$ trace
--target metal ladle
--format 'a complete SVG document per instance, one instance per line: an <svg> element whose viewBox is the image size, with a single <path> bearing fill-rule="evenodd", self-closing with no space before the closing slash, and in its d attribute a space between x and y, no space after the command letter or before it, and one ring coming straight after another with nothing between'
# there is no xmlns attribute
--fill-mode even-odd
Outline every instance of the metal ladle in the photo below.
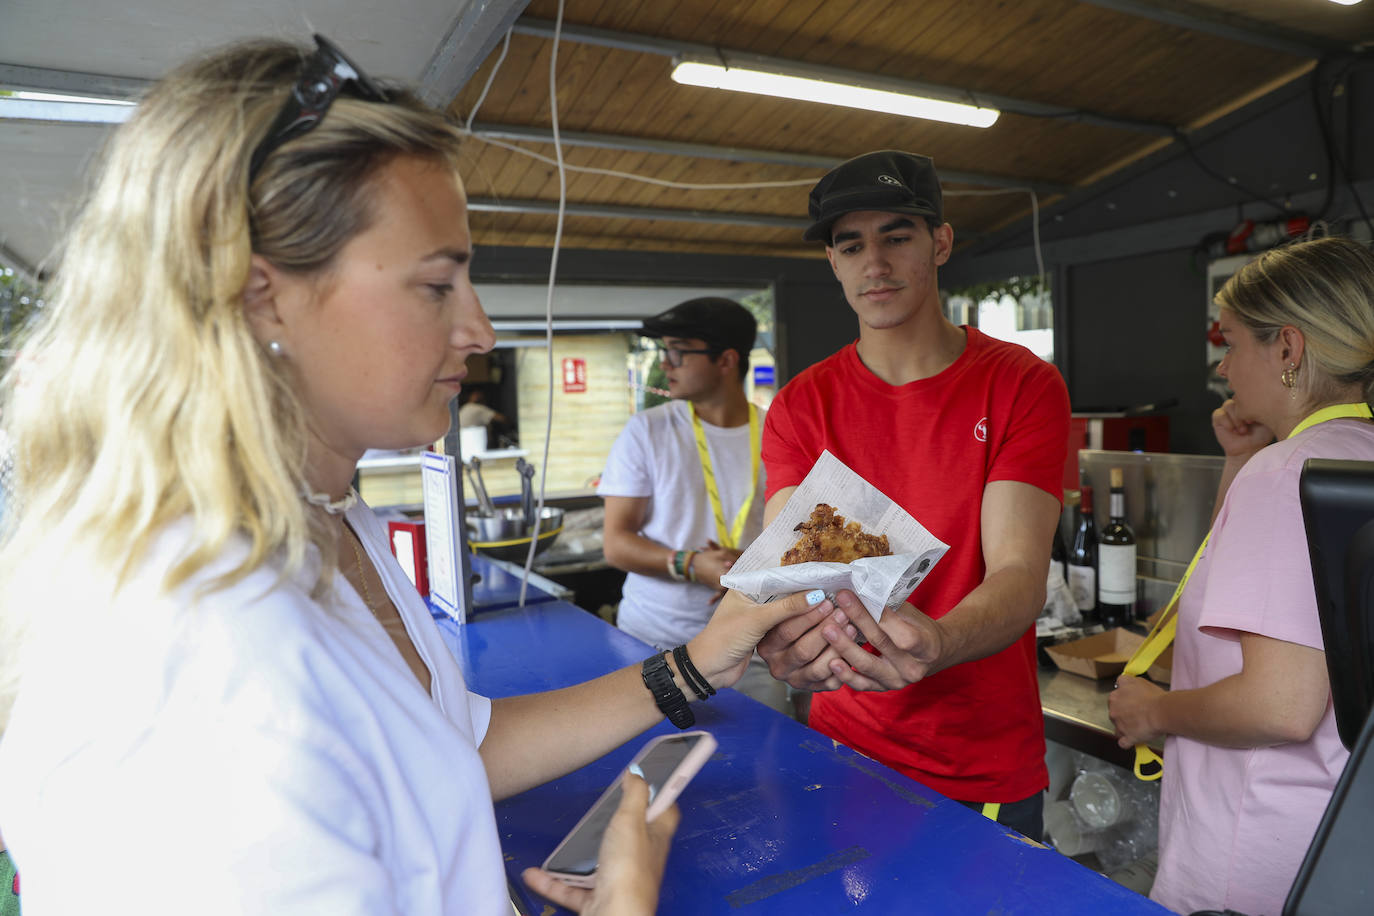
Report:
<svg viewBox="0 0 1374 916"><path fill-rule="evenodd" d="M489 496L483 481L480 470L480 459L474 455L464 467L472 484L478 503L479 514L486 516L493 516L497 513Z"/></svg>
<svg viewBox="0 0 1374 916"><path fill-rule="evenodd" d="M532 529L535 522L535 504L532 481L535 471L533 466L522 457L517 459L516 469L521 479L521 504L524 515L524 521L527 530Z"/></svg>

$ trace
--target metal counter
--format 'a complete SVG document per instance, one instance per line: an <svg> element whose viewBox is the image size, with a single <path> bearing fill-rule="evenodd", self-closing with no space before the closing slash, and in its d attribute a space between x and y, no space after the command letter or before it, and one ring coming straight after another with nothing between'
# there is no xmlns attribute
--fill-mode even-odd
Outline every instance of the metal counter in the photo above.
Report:
<svg viewBox="0 0 1374 916"><path fill-rule="evenodd" d="M1039 673L1039 684L1046 739L1056 742L1129 769L1134 766L1134 752L1117 746L1113 727L1108 714L1107 697L1114 685L1111 679L1100 681L1062 671L1041 669Z"/></svg>

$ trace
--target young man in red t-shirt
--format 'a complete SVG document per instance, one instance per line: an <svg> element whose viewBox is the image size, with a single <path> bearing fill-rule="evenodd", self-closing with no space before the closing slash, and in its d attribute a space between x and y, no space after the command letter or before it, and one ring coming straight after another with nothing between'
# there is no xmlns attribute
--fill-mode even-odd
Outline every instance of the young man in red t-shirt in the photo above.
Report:
<svg viewBox="0 0 1374 916"><path fill-rule="evenodd" d="M1043 606L1052 533L1059 518L1069 419L1067 390L1056 369L1027 350L949 323L941 308L936 271L950 256L954 230L943 221L940 185L930 158L886 150L844 162L822 178L810 194L807 239L825 241L828 260L860 322L859 341L804 371L779 392L768 413L762 445L768 486L765 524L773 519L825 448L912 514L951 549L904 604L875 623L849 592L774 630L759 647L774 676L815 692L809 722L820 731L1038 840L1042 831L1042 791L1047 783L1032 624ZM854 641L860 632L877 655Z"/></svg>

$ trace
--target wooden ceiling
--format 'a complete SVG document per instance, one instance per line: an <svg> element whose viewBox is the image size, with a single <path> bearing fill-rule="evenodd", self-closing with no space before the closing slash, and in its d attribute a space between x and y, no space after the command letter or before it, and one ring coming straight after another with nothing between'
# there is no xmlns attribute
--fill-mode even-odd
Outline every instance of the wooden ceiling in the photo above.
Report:
<svg viewBox="0 0 1374 916"><path fill-rule="evenodd" d="M814 256L792 221L804 221L808 186L833 162L874 149L898 148L930 154L946 177L946 213L959 238L991 231L1031 212L1028 193L960 194L1015 185L1037 185L1041 206L1070 189L1087 185L1174 141L1167 129L1195 129L1310 71L1319 53L1374 40L1374 2L1344 8L1321 0L1212 0L1183 4L1165 0L923 0L567 0L556 68L559 128L567 135L597 135L598 146L564 145L568 165L623 172L663 181L694 184L802 182L797 186L721 190L679 189L600 174L568 172L565 247ZM1054 115L1004 112L993 128L983 129L679 85L669 78L673 58L660 51L667 43L690 43L1009 97L1059 109ZM557 16L557 0L531 0L475 118L462 169L473 202L525 210L557 204L560 184L555 167L493 144L483 129L551 130L549 28ZM551 213L474 210L470 220L477 245L550 246L557 221ZM452 103L451 112L467 120L502 53L500 43ZM683 143L760 152L727 159L680 149ZM550 142L504 140L551 160L556 153ZM1155 125L1155 131L1085 122L1084 115ZM766 161L773 153L819 158L797 164ZM702 219L665 218L661 211L696 211ZM644 142L674 144L672 152L641 148ZM618 137L631 149L604 148ZM644 38L659 51L636 49Z"/></svg>

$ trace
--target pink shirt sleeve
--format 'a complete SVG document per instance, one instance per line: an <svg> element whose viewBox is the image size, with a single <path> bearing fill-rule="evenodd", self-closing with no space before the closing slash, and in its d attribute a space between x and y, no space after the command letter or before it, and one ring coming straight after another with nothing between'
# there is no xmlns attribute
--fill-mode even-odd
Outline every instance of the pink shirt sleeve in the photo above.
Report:
<svg viewBox="0 0 1374 916"><path fill-rule="evenodd" d="M1243 470L1231 486L1209 542L1211 565L1198 626L1214 635L1238 639L1238 632L1226 633L1217 630L1247 632L1324 650L1298 489L1298 468L1283 467L1247 474Z"/></svg>

